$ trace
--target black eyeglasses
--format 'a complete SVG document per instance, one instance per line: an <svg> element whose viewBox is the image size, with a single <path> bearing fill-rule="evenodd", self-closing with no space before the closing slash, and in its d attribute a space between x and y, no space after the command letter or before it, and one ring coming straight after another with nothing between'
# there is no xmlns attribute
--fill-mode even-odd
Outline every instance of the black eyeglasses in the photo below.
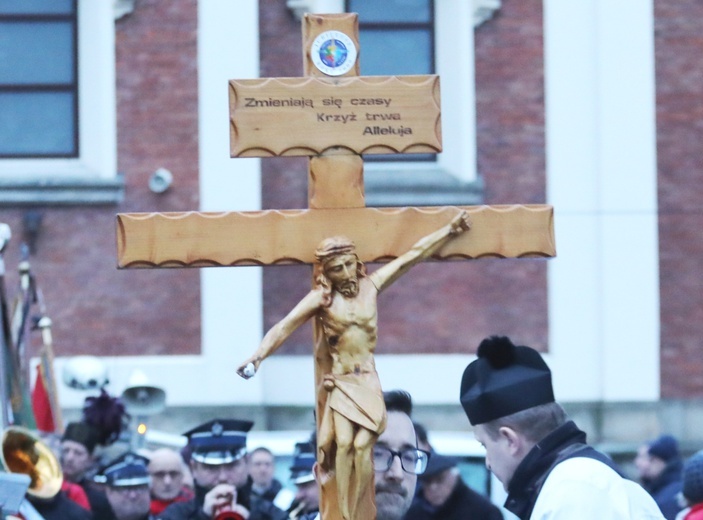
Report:
<svg viewBox="0 0 703 520"><path fill-rule="evenodd" d="M426 469L430 454L426 451L414 448L406 448L399 451L392 450L384 446L376 446L373 451L374 467L375 471L383 472L389 470L393 463L395 456L398 456L403 470L409 473L418 475L423 473Z"/></svg>

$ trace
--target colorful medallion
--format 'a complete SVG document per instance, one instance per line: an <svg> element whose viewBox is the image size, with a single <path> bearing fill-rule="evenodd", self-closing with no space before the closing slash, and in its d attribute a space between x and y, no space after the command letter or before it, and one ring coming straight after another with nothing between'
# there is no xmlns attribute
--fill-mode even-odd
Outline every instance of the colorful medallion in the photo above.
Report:
<svg viewBox="0 0 703 520"><path fill-rule="evenodd" d="M357 56L357 50L352 40L345 34L338 31L327 31L317 36L313 42L311 49L311 58L315 66L323 73L330 76L339 76L344 74L353 68L356 62Z"/></svg>

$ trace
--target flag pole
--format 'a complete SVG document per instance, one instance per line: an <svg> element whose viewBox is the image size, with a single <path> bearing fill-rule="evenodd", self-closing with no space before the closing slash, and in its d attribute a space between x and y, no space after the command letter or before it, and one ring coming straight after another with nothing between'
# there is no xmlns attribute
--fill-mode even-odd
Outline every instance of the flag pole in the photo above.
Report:
<svg viewBox="0 0 703 520"><path fill-rule="evenodd" d="M7 316L5 286L4 280L6 271L5 267L4 256L5 249L11 238L11 228L5 223L0 223L0 317L2 329L0 336L0 415L3 429L14 422L10 397L11 394L8 367L12 366L10 355L10 330Z"/></svg>
<svg viewBox="0 0 703 520"><path fill-rule="evenodd" d="M49 401L53 419L55 433L63 433L63 423L61 410L58 397L58 393L54 369L54 356L52 334L51 330L52 320L42 312L42 316L37 323L37 327L41 330L43 346L40 358L40 362L41 368L39 376L43 377L43 381L49 397Z"/></svg>

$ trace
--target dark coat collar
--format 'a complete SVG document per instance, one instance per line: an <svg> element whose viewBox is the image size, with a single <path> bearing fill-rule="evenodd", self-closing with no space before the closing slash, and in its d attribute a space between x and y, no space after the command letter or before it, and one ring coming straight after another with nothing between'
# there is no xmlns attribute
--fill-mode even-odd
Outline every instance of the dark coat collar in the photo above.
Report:
<svg viewBox="0 0 703 520"><path fill-rule="evenodd" d="M541 441L534 446L517 467L508 487L508 496L505 503L505 508L522 518L528 518L531 512L542 485L552 467L560 460L564 458L567 452L573 451L586 446L586 434L577 427L573 421L568 421L550 433Z"/></svg>

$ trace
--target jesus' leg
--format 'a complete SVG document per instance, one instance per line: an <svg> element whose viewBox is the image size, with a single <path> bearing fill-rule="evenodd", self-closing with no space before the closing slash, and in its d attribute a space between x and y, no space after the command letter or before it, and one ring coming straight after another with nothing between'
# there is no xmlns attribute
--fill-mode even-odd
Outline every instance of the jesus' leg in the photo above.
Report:
<svg viewBox="0 0 703 520"><path fill-rule="evenodd" d="M357 512L364 499L364 495L368 488L373 485L374 477L372 450L378 435L360 426L354 439L354 487L355 491L352 504L352 513L354 518L357 518Z"/></svg>
<svg viewBox="0 0 703 520"><path fill-rule="evenodd" d="M335 474L337 484L339 507L342 517L346 520L352 520L351 511L355 504L357 498L353 496L352 488L352 477L354 473L354 431L355 425L341 414L334 412L334 426L336 441Z"/></svg>

